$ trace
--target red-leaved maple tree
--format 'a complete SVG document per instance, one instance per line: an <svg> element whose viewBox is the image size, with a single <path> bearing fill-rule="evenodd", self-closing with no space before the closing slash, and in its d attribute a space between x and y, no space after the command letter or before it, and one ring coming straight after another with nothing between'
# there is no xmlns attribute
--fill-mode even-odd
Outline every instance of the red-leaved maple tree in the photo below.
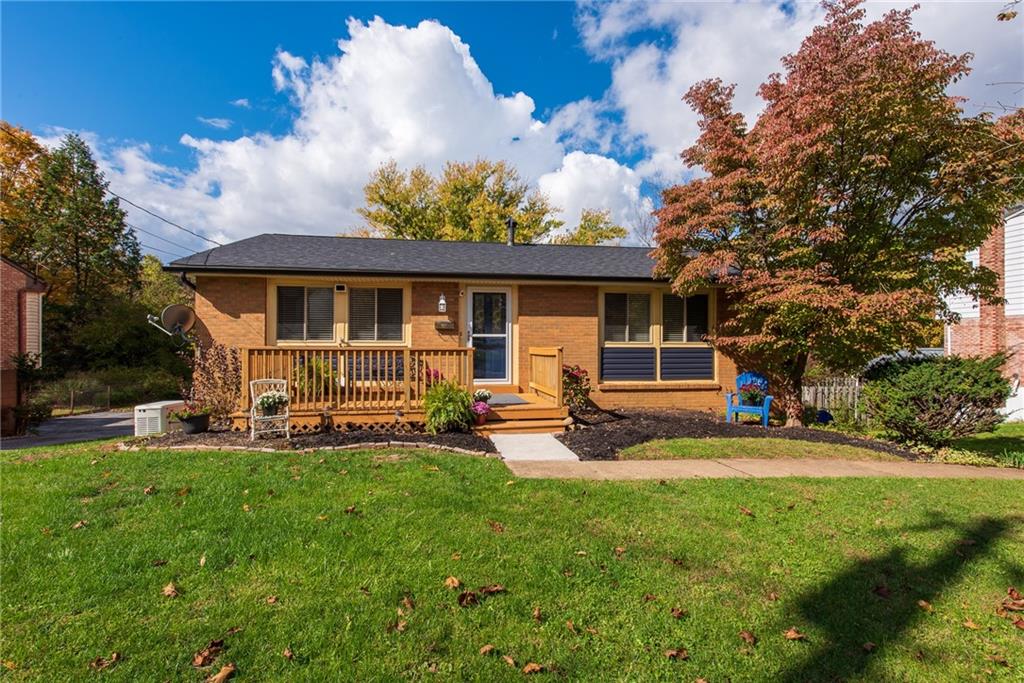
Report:
<svg viewBox="0 0 1024 683"><path fill-rule="evenodd" d="M912 30L912 10L890 12L874 23L866 23L860 0L826 1L827 19L806 38L797 52L782 59L783 73L771 75L758 92L766 105L752 128L732 109L733 87L712 79L693 85L684 98L700 116L700 138L681 155L688 166L701 168L707 175L665 191L656 234L659 268L681 295L708 286L722 286L730 311L710 341L745 368L767 374L789 425L799 424L801 386L809 357L835 370L854 371L875 355L920 345L938 317L953 318L943 299L952 292L963 292L989 300L996 296L996 274L965 261L965 252L979 246L1008 207L1024 199L1024 115L1020 111L997 120L986 114L966 116L962 99L947 95L947 87L967 74L971 56L947 54Z"/></svg>

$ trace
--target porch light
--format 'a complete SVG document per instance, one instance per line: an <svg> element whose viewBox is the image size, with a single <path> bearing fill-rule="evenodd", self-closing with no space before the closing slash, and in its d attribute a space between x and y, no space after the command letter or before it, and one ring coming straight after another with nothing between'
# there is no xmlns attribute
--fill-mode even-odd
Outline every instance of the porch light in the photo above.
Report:
<svg viewBox="0 0 1024 683"><path fill-rule="evenodd" d="M438 313L446 313L447 309L447 304L445 296L443 293L441 293L438 302Z"/></svg>

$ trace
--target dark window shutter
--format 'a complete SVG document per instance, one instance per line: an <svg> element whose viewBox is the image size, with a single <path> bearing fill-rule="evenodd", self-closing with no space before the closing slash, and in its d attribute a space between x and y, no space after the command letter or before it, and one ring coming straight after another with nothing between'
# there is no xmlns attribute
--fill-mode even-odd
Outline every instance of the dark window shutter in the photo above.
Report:
<svg viewBox="0 0 1024 683"><path fill-rule="evenodd" d="M604 309L604 340L611 342L626 342L627 303L627 295L619 293L606 293Z"/></svg>
<svg viewBox="0 0 1024 683"><path fill-rule="evenodd" d="M686 297L686 341L693 342L700 342L709 331L709 297L705 294Z"/></svg>
<svg viewBox="0 0 1024 683"><path fill-rule="evenodd" d="M311 340L329 341L333 339L334 307L334 297L333 288L306 288L306 295L306 339Z"/></svg>
<svg viewBox="0 0 1024 683"><path fill-rule="evenodd" d="M377 302L377 311L376 315L377 327L377 339L381 341L401 341L403 336L403 290L399 288L382 288L376 290Z"/></svg>
<svg viewBox="0 0 1024 683"><path fill-rule="evenodd" d="M684 314L685 304L684 299L673 294L664 294L662 298L662 328L663 342L685 342L684 327Z"/></svg>
<svg viewBox="0 0 1024 683"><path fill-rule="evenodd" d="M360 341L371 341L375 339L375 326L376 290L369 288L353 288L349 288L349 303L348 336L349 340Z"/></svg>
<svg viewBox="0 0 1024 683"><path fill-rule="evenodd" d="M650 342L650 295L631 293L628 297L628 342Z"/></svg>
<svg viewBox="0 0 1024 683"><path fill-rule="evenodd" d="M277 290L277 340L304 340L304 287L279 286Z"/></svg>

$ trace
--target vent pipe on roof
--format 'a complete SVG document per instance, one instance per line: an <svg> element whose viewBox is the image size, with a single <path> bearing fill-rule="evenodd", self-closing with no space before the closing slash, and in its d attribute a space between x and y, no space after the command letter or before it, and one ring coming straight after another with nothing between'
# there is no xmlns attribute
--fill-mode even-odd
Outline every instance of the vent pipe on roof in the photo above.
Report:
<svg viewBox="0 0 1024 683"><path fill-rule="evenodd" d="M507 245L512 247L515 243L515 233L517 224L513 217L509 217L506 222L507 228Z"/></svg>

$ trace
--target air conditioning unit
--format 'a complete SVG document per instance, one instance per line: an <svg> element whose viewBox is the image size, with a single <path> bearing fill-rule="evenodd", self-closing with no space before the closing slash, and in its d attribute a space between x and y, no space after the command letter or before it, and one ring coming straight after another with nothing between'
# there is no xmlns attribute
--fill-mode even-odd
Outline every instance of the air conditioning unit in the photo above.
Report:
<svg viewBox="0 0 1024 683"><path fill-rule="evenodd" d="M163 433L167 432L170 413L184 408L184 402L179 400L169 400L134 406L134 436L144 436Z"/></svg>

